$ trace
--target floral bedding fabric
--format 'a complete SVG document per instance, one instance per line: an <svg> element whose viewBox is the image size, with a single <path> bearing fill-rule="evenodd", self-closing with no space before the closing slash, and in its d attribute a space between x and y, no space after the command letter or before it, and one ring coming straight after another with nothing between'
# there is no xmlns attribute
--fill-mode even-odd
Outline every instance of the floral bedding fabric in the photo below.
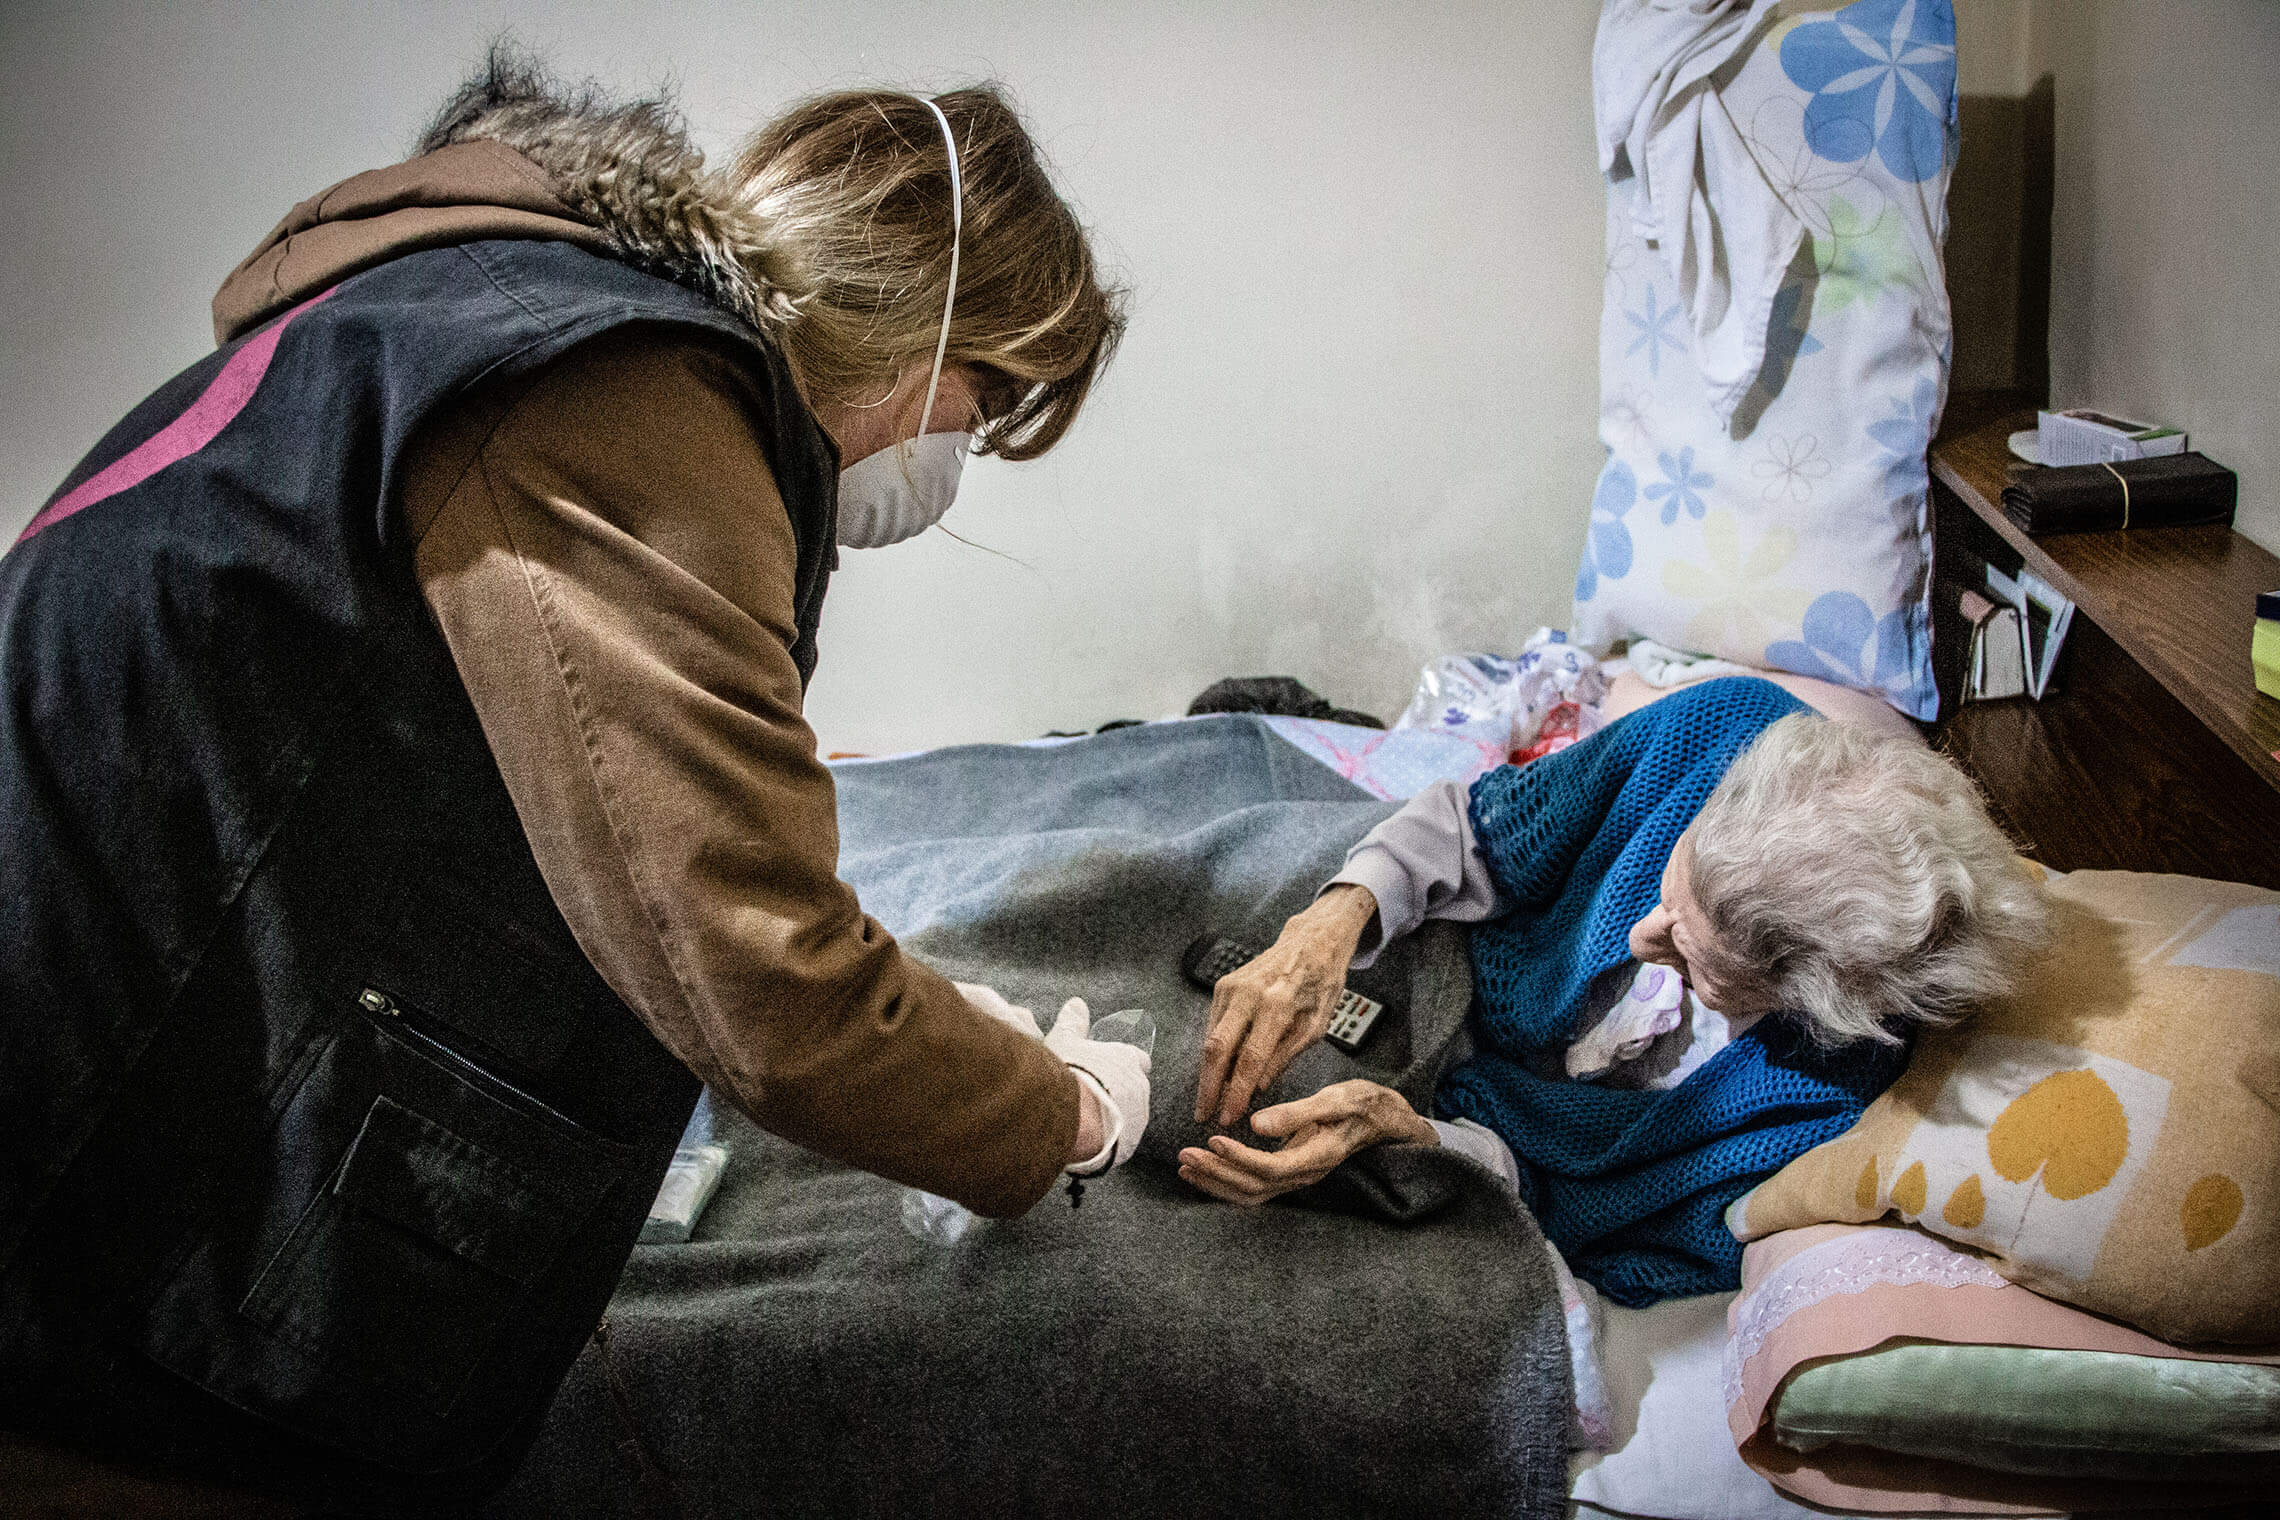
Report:
<svg viewBox="0 0 2280 1520"><path fill-rule="evenodd" d="M1955 152L1955 31L1949 0L1874 0L1802 11L1760 0L1726 64L1695 85L1757 172L1720 181L1762 185L1804 224L1798 250L1772 294L1762 369L1727 421L1721 421L1694 361L1678 275L1636 179L1619 168L1610 176L1601 347L1601 441L1606 451L1575 589L1574 635L1598 649L1630 635L1875 691L1911 717L1936 716L1928 622L1928 444L1945 399L1951 324L1941 265L1947 179Z"/></svg>

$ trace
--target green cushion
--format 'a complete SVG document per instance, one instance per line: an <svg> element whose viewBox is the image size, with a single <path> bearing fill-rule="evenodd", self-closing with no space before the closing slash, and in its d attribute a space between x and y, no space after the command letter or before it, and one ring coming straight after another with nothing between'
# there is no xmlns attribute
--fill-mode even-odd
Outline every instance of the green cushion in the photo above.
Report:
<svg viewBox="0 0 2280 1520"><path fill-rule="evenodd" d="M1777 1442L1798 1452L1846 1443L2024 1474L2152 1479L2218 1478L2280 1462L2280 1366L2143 1357L2103 1352L1939 1343L1897 1343L1863 1354L1815 1363L1791 1375L1778 1395L1773 1430Z"/></svg>

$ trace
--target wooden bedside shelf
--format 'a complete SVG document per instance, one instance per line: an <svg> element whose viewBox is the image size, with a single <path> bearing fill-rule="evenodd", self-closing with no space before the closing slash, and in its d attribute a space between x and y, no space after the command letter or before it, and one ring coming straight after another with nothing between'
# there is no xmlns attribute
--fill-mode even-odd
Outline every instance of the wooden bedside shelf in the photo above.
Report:
<svg viewBox="0 0 2280 1520"><path fill-rule="evenodd" d="M2256 593L2280 589L2280 559L2227 527L2172 528L2029 537L2001 513L2001 491L2015 465L2006 448L2009 432L2034 426L2033 408L2014 393L1954 396L1931 452L1935 568L1942 544L1959 545L2004 568L2026 567L2078 606L2051 696L1957 706L1952 691L1942 691L1941 742L1973 773L2034 856L2056 869L2109 868L2178 872L2280 886L2280 703L2255 692L2249 654Z"/></svg>

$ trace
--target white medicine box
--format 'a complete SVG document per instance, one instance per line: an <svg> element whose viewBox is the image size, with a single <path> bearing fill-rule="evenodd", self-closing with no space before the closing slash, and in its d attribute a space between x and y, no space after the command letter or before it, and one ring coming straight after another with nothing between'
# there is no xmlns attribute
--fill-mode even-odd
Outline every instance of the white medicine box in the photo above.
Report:
<svg viewBox="0 0 2280 1520"><path fill-rule="evenodd" d="M2037 446L2041 464L2048 466L2094 464L2184 453L2189 440L2182 430L2123 419L2087 408L2038 412Z"/></svg>

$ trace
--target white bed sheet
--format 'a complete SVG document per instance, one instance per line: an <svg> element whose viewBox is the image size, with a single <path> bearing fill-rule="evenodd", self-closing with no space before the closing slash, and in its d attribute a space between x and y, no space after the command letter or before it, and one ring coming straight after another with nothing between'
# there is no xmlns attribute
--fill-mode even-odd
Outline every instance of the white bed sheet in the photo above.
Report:
<svg viewBox="0 0 2280 1520"><path fill-rule="evenodd" d="M1721 1377L1728 1308L1738 1295L1729 1293L1672 1300L1639 1311L1606 1305L1601 1343L1602 1373L1612 1409L1614 1451L1579 1454L1573 1463L1571 1491L1578 1515L1602 1513L1667 1520L1825 1520L1830 1513L1791 1500L1742 1462L1727 1427Z"/></svg>

